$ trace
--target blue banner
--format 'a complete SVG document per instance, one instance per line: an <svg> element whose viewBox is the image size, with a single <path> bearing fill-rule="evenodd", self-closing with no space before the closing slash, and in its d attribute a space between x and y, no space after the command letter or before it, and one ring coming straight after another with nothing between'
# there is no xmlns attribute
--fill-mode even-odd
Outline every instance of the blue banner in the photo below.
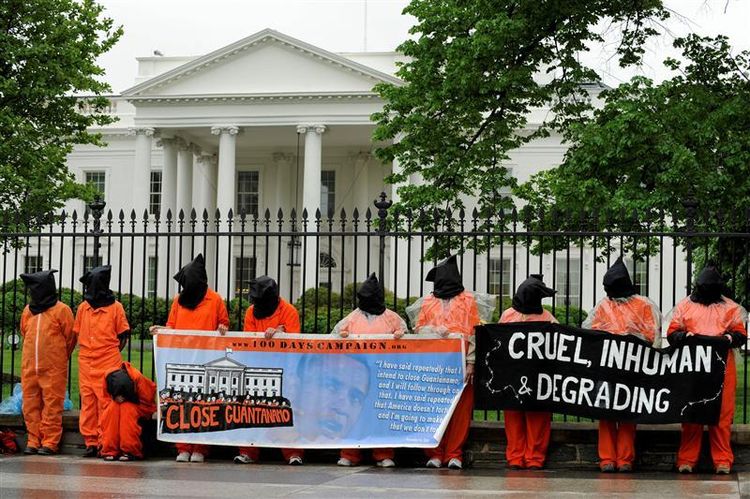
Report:
<svg viewBox="0 0 750 499"><path fill-rule="evenodd" d="M328 335L278 334L266 340L262 333L231 332L224 336L214 332L166 330L157 335L154 344L159 401L158 438L163 441L200 444L295 448L324 448L437 447L464 386L464 343L459 334L444 338L411 334L397 341L390 335L353 335L345 339Z"/></svg>

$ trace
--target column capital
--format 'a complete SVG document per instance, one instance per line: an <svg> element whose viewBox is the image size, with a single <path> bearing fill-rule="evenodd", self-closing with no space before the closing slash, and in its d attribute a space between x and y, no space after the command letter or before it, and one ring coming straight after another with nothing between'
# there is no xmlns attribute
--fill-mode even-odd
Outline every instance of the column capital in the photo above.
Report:
<svg viewBox="0 0 750 499"><path fill-rule="evenodd" d="M215 165L217 163L218 159L216 154L207 152L202 152L196 156L198 156L198 161L207 164L211 165Z"/></svg>
<svg viewBox="0 0 750 499"><path fill-rule="evenodd" d="M327 129L326 125L318 124L305 124L303 125L297 125L297 133L301 134L305 134L309 132L313 132L321 136Z"/></svg>
<svg viewBox="0 0 750 499"><path fill-rule="evenodd" d="M211 134L215 135L228 134L234 136L238 134L240 130L238 126L230 125L222 125L218 126L211 126Z"/></svg>
<svg viewBox="0 0 750 499"><path fill-rule="evenodd" d="M179 151L190 151L191 145L191 144L182 138L180 137L176 137L175 139L175 143Z"/></svg>
<svg viewBox="0 0 750 499"><path fill-rule="evenodd" d="M202 148L198 145L194 143L190 143L189 146L189 150L195 155L200 157L203 153L203 152Z"/></svg>
<svg viewBox="0 0 750 499"><path fill-rule="evenodd" d="M357 165L362 165L367 163L373 156L370 152L366 151L359 151L361 152L354 153L350 155L351 161Z"/></svg>
<svg viewBox="0 0 750 499"><path fill-rule="evenodd" d="M157 148L158 147L176 147L178 146L181 139L174 137L163 137L156 141Z"/></svg>
<svg viewBox="0 0 750 499"><path fill-rule="evenodd" d="M155 133L155 128L151 127L132 127L127 130L130 135L143 135L149 137L153 137Z"/></svg>

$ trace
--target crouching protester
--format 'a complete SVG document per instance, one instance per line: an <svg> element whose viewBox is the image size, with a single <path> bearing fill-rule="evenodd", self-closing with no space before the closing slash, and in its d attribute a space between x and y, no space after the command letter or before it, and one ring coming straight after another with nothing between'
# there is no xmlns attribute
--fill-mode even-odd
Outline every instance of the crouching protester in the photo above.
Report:
<svg viewBox="0 0 750 499"><path fill-rule="evenodd" d="M129 461L143 458L143 452L141 438L141 427L138 419L150 418L156 410L155 400L156 386L154 382L145 377L128 362L124 362L120 368L109 373L104 380L104 389L111 399L102 416L102 447L101 454L105 461Z"/></svg>
<svg viewBox="0 0 750 499"><path fill-rule="evenodd" d="M504 420L507 443L506 452L507 467L511 469L523 469L538 470L543 468L547 453L550 438L551 424L551 412L534 412L515 410L504 410ZM548 311L543 308L542 299L555 296L556 291L546 286L542 274L533 274L518 287L512 301L512 307L505 310L500 318L499 323L522 322L545 322L558 323L557 319Z"/></svg>
<svg viewBox="0 0 750 499"><path fill-rule="evenodd" d="M375 274L373 272L357 291L357 308L340 321L333 329L332 334L345 338L352 334L392 334L395 339L402 338L407 329L405 321L395 312L386 308L384 292ZM394 467L395 451L391 448L377 448L372 451L373 458L379 467ZM362 459L362 452L358 449L342 449L337 464L346 467L358 465Z"/></svg>
<svg viewBox="0 0 750 499"><path fill-rule="evenodd" d="M22 410L28 434L27 446L24 450L25 454L51 455L57 453L62 435L62 418L68 373L68 362L76 343L76 338L73 332L74 319L71 309L59 300L54 277L55 270L20 275L30 295L30 301L23 311L21 318L20 330L23 340L21 381L23 397Z"/></svg>
<svg viewBox="0 0 750 499"><path fill-rule="evenodd" d="M621 257L608 269L603 278L603 285L607 296L598 303L583 323L583 327L620 335L634 335L658 348L661 343L661 314L657 306L646 297L638 295ZM610 473L616 470L622 472L632 472L635 456L636 423L601 420L599 424L599 438L598 449L600 461L599 465L602 472Z"/></svg>
<svg viewBox="0 0 750 499"><path fill-rule="evenodd" d="M229 318L225 303L221 296L208 286L208 279L205 267L205 261L202 254L198 254L195 259L183 267L173 278L179 283L182 291L173 299L166 326L153 325L150 329L151 334L157 334L161 328L185 330L217 331L222 335L226 334L229 326ZM209 451L209 445L178 443L176 447L177 453L176 462L203 462Z"/></svg>
<svg viewBox="0 0 750 499"><path fill-rule="evenodd" d="M713 264L709 263L699 274L692 294L677 304L670 314L668 321L667 337L671 345L678 345L691 335L723 336L733 349L745 346L747 338L745 323L747 319L747 312L739 305L722 294L725 284L719 272ZM720 414L718 424L708 426L711 455L715 472L719 474L729 474L734 460L730 442L732 421L735 407L736 371L734 353L730 350L728 354L722 396ZM703 424L683 423L680 445L677 455L677 468L680 473L693 473L699 458L703 429Z"/></svg>
<svg viewBox="0 0 750 499"><path fill-rule="evenodd" d="M280 297L278 285L275 280L267 276L262 276L249 282L249 298L251 305L246 311L244 320L243 331L252 332L264 332L266 338L272 338L277 332L292 333L300 333L301 329L299 316L298 312L294 306ZM259 461L260 449L256 447L238 447L238 455L234 457L234 464L251 464ZM290 449L282 448L281 450L284 460L290 465L303 465L304 449Z"/></svg>
<svg viewBox="0 0 750 499"><path fill-rule="evenodd" d="M433 293L419 299L407 308L407 314L417 334L435 334L444 337L454 332L463 335L466 351L465 386L459 401L438 447L426 450L428 468L439 468L445 464L452 469L460 469L464 466L462 449L468 435L474 404L473 378L475 359L475 326L490 320L495 306L495 298L489 295L464 290L455 255L438 264L427 273L426 280L434 283Z"/></svg>

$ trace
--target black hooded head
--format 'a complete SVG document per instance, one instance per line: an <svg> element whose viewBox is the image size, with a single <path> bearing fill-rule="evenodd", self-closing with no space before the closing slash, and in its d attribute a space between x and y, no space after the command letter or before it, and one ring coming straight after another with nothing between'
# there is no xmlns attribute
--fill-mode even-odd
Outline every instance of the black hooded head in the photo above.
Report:
<svg viewBox="0 0 750 499"><path fill-rule="evenodd" d="M697 278L694 289L689 298L694 302L706 305L722 302L722 291L725 286L724 280L713 262L708 262L706 266L700 273Z"/></svg>
<svg viewBox="0 0 750 499"><path fill-rule="evenodd" d="M280 301L278 284L275 280L267 276L262 276L250 281L249 299L253 305L253 316L258 319L262 319L271 316L276 310Z"/></svg>
<svg viewBox="0 0 750 499"><path fill-rule="evenodd" d="M456 256L452 255L429 271L426 277L426 281L434 283L433 295L442 299L449 299L461 293L464 289L460 272L457 263Z"/></svg>
<svg viewBox="0 0 750 499"><path fill-rule="evenodd" d="M631 280L630 276L621 255L609 269L608 269L603 278L603 285L606 293L609 298L626 298L630 296L635 295L637 291Z"/></svg>
<svg viewBox="0 0 750 499"><path fill-rule="evenodd" d="M359 309L369 314L380 315L386 310L384 293L377 278L375 273L372 273L365 282L361 285L357 291L357 304Z"/></svg>
<svg viewBox="0 0 750 499"><path fill-rule="evenodd" d="M180 271L172 277L181 285L181 290L178 299L179 304L184 307L190 309L194 309L199 305L206 295L208 287L208 280L206 271L204 258L202 254L198 254L195 259L180 269Z"/></svg>
<svg viewBox="0 0 750 499"><path fill-rule="evenodd" d="M545 285L543 281L543 275L539 274L531 274L525 281L520 284L516 291L512 300L512 308L521 313L526 314L543 314L542 299L554 296L556 290L550 288Z"/></svg>
<svg viewBox="0 0 750 499"><path fill-rule="evenodd" d="M135 390L135 386L133 381L129 376L126 369L123 367L106 375L106 384L108 392L113 399L118 396L122 396L127 401L135 403L139 402L137 394Z"/></svg>
<svg viewBox="0 0 750 499"><path fill-rule="evenodd" d="M107 265L93 268L84 275L79 281L84 284L84 299L91 307L95 309L113 304L115 301L115 297L113 293L109 288L111 275L111 266Z"/></svg>
<svg viewBox="0 0 750 499"><path fill-rule="evenodd" d="M30 298L29 307L31 312L35 315L44 311L50 308L56 304L58 300L56 284L55 283L54 274L58 270L50 270L27 274L21 274L20 276L29 292Z"/></svg>

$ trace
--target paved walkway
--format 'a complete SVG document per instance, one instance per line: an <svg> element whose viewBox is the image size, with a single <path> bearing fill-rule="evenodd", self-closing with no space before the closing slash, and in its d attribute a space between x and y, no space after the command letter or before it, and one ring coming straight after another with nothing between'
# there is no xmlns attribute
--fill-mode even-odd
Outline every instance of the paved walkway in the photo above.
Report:
<svg viewBox="0 0 750 499"><path fill-rule="evenodd" d="M76 456L32 457L13 456L0 459L0 497L7 499L16 497L33 498L83 497L90 499L109 497L276 497L293 496L344 499L359 497L383 497L396 498L419 497L438 497L511 496L515 498L547 496L552 497L657 497L664 499L691 497L737 497L750 494L750 473L741 473L723 477L708 475L682 476L670 473L638 473L631 475L602 475L596 472L561 470L526 472L480 470L457 471L413 469L379 469L370 467L342 468L330 465L307 465L300 467L289 467L278 464L238 466L228 462L195 464L159 460L131 463L107 463L100 460L85 460Z"/></svg>

